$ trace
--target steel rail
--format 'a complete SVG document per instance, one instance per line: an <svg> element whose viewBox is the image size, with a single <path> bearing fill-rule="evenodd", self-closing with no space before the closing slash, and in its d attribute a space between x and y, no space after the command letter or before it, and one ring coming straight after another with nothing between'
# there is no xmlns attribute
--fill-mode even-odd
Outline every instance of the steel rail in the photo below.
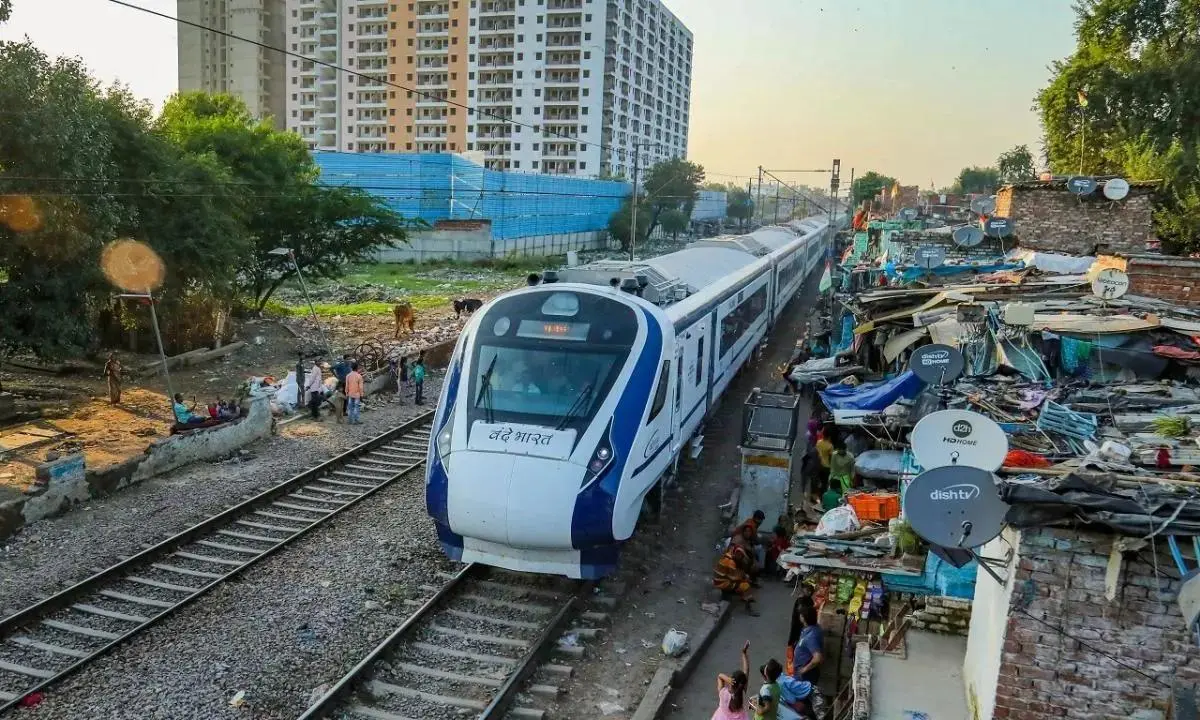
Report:
<svg viewBox="0 0 1200 720"><path fill-rule="evenodd" d="M41 691L71 675L286 546L424 464L424 453L410 447L387 455L392 462L374 461L390 468L350 475L368 482L350 482L325 479L342 468L415 434L420 435L432 421L432 409L347 451L262 492L30 606L0 621L0 649L16 647L76 658L75 662L59 670L45 671L9 663L0 666L7 673L35 678L39 681L14 693L0 686L0 715L20 704L24 698ZM201 586L139 580L144 584L187 593L174 602L113 592L107 588L137 576L135 571L147 572L157 561L176 556L215 564L212 573L158 564L161 571L171 567L180 576L206 580ZM15 636L23 630L32 634L31 626L47 624L49 615L72 610L136 624L122 633L57 622L48 626L57 631L109 642L90 651ZM301 525L295 528L262 524L257 525L286 536L282 537L232 533L221 529L278 504L279 500L313 485L327 485L342 489L310 489L315 494L327 493L332 500L300 498L295 502L309 502L309 506L290 503L283 505L318 517L293 516L285 522ZM236 561L192 554L175 555L184 547L220 533L249 539L267 547L234 546L207 541L207 546L253 555ZM95 595L140 607L153 607L157 612L140 614L117 612L77 601ZM270 513L268 519L286 517L285 513ZM332 508L321 508L317 505L337 505Z"/></svg>

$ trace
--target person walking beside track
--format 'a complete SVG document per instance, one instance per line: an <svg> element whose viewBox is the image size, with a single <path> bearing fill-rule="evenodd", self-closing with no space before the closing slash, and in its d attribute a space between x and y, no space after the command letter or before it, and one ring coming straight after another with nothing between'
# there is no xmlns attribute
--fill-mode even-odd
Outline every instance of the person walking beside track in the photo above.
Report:
<svg viewBox="0 0 1200 720"><path fill-rule="evenodd" d="M424 355L423 351L411 367L411 374L415 389L415 396L414 403L417 405L423 405L423 387L426 371L424 361Z"/></svg>
<svg viewBox="0 0 1200 720"><path fill-rule="evenodd" d="M110 404L115 405L120 403L122 390L121 383L122 366L115 353L109 353L103 371L107 384Z"/></svg>
<svg viewBox="0 0 1200 720"><path fill-rule="evenodd" d="M351 364L350 371L345 380L345 390L347 401L347 412L350 424L354 425L361 424L360 415L364 389L364 382L357 362Z"/></svg>

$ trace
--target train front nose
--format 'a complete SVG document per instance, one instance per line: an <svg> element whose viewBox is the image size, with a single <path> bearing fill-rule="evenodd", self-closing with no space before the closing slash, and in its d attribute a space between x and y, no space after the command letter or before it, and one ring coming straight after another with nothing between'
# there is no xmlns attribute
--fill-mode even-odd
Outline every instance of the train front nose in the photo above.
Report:
<svg viewBox="0 0 1200 720"><path fill-rule="evenodd" d="M584 472L583 468L561 460L495 453L461 451L452 455L448 493L448 518L451 531L461 536L514 547L568 549L572 547L572 521L574 506Z"/></svg>

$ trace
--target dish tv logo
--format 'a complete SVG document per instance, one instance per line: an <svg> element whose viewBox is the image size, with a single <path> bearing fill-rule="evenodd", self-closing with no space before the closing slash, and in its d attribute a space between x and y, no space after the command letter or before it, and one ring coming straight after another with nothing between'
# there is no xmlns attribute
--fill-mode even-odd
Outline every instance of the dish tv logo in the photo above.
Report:
<svg viewBox="0 0 1200 720"><path fill-rule="evenodd" d="M945 350L937 350L939 351L928 352L920 357L919 361L922 366L940 366L949 364L950 360L950 352Z"/></svg>
<svg viewBox="0 0 1200 720"><path fill-rule="evenodd" d="M979 487L973 484L966 483L949 486L943 489L935 490L930 493L931 500L940 501L967 501L972 500L980 496L981 492Z"/></svg>
<svg viewBox="0 0 1200 720"><path fill-rule="evenodd" d="M943 442L950 444L975 447L979 442L968 438L973 432L973 426L967 420L958 420L952 425L951 429L953 437L947 436L942 438Z"/></svg>

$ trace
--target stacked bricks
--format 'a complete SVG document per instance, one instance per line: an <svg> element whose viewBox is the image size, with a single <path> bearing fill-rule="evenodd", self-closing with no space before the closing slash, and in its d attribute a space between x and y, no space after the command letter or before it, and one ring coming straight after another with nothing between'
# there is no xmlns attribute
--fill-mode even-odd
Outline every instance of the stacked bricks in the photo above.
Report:
<svg viewBox="0 0 1200 720"><path fill-rule="evenodd" d="M1144 255L1128 258L1126 270L1130 280L1129 294L1159 299L1173 304L1192 307L1200 307L1200 259L1192 258Z"/></svg>
<svg viewBox="0 0 1200 720"><path fill-rule="evenodd" d="M1156 251L1159 244L1152 228L1153 188L1135 185L1124 200L1114 202L1094 197L1082 200L1067 190L1064 183L1038 182L1004 187L998 192L995 216L1013 219L1019 247L1082 256L1104 253L1135 254Z"/></svg>
<svg viewBox="0 0 1200 720"><path fill-rule="evenodd" d="M1048 528L1023 531L1019 550L999 674L994 718L1108 720L1166 720L1172 684L1193 685L1200 681L1200 651L1185 627L1176 599L1181 584L1174 565L1160 540L1156 574L1150 545L1139 553L1125 553L1113 600L1106 598L1106 573L1113 535Z"/></svg>
<svg viewBox="0 0 1200 720"><path fill-rule="evenodd" d="M924 608L915 611L912 616L911 624L913 628L954 635L967 636L969 631L971 615L971 600L940 596L927 596Z"/></svg>
<svg viewBox="0 0 1200 720"><path fill-rule="evenodd" d="M871 720L871 654L869 642L858 642L856 646L851 682L852 683L853 703L851 715L851 720Z"/></svg>

